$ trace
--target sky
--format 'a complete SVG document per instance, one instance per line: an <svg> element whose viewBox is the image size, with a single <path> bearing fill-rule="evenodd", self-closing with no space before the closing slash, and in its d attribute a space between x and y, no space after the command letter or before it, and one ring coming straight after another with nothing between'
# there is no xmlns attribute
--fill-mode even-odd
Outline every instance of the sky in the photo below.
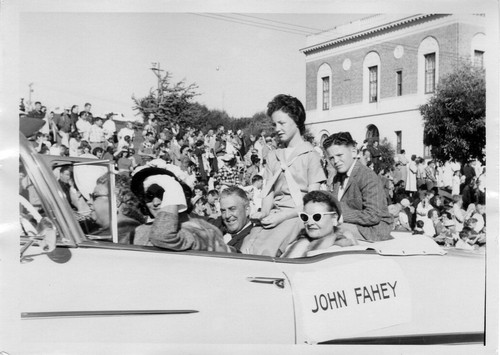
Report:
<svg viewBox="0 0 500 355"><path fill-rule="evenodd" d="M132 109L132 95L143 97L157 85L157 78L150 69L153 62L160 63L160 68L171 73L173 83L184 79L187 84L196 83L199 95L194 99L210 108L224 110L232 117L248 117L265 109L268 102L277 94L283 93L293 95L304 101L305 95L305 55L299 51L306 46L306 35L316 33L365 17L370 14L331 14L235 13L204 13L200 12L178 13L158 12L152 13L124 12L21 12L19 18L19 89L26 102L29 97L29 84L33 83L32 102L39 100L49 108L78 104L82 108L85 102L93 103L93 113L119 112L128 117L137 114Z"/></svg>

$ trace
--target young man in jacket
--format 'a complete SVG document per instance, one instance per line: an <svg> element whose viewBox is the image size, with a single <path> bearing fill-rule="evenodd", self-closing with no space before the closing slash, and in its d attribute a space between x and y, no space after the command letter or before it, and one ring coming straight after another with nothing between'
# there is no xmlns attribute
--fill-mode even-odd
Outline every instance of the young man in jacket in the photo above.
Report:
<svg viewBox="0 0 500 355"><path fill-rule="evenodd" d="M339 225L339 230L352 232L356 239L375 241L391 239L390 233L393 219L388 210L384 189L381 181L377 175L359 161L355 142L349 132L339 132L328 137L323 143L328 158L337 171L333 181L333 194L340 201L343 218L343 223Z"/></svg>

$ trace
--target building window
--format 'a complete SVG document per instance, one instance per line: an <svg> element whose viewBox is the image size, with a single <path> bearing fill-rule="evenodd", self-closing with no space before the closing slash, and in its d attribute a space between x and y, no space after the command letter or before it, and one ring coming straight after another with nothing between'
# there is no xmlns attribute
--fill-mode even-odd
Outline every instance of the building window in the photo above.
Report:
<svg viewBox="0 0 500 355"><path fill-rule="evenodd" d="M322 80L323 86L322 90L323 96L323 110L329 110L330 104L330 77L323 77Z"/></svg>
<svg viewBox="0 0 500 355"><path fill-rule="evenodd" d="M474 64L476 67L483 68L484 62L484 51L476 50L474 50Z"/></svg>
<svg viewBox="0 0 500 355"><path fill-rule="evenodd" d="M396 135L396 151L398 154L401 153L402 145L402 132L400 131L395 131Z"/></svg>
<svg viewBox="0 0 500 355"><path fill-rule="evenodd" d="M332 70L329 64L323 62L318 69L316 76L316 104L314 108L318 110L329 110L333 106L334 102L334 94L335 96L334 88L331 88L331 84L333 81L333 77Z"/></svg>
<svg viewBox="0 0 500 355"><path fill-rule="evenodd" d="M402 96L402 71L400 71L402 70L396 71L397 86L396 88L397 93L396 91L397 96Z"/></svg>
<svg viewBox="0 0 500 355"><path fill-rule="evenodd" d="M429 53L424 56L425 60L425 92L426 94L431 93L433 93L435 89L435 83L436 61L435 53Z"/></svg>
<svg viewBox="0 0 500 355"><path fill-rule="evenodd" d="M373 66L368 68L369 72L369 101L370 103L377 102L377 96L378 84L377 80L378 72L378 66Z"/></svg>

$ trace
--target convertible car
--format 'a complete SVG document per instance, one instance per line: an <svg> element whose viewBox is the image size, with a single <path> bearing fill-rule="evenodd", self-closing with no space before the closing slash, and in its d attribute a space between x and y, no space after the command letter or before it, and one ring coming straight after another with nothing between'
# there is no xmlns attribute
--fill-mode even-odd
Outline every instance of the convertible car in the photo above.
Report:
<svg viewBox="0 0 500 355"><path fill-rule="evenodd" d="M107 161L38 155L25 137L20 134L20 169L29 183L21 204L20 283L23 290L19 297L21 341L27 344L45 343L48 339L70 343L227 344L383 344L388 345L471 344L482 345L485 341L485 251L464 251L440 247L429 238L397 234L393 240L371 244L362 248L341 248L298 259L289 259L243 254L192 251L174 252L157 248L117 243L116 228L112 228L109 236L90 236L81 216L72 209L56 178L57 169L70 164L74 169L111 171ZM110 203L111 216L116 216L116 207Z"/></svg>

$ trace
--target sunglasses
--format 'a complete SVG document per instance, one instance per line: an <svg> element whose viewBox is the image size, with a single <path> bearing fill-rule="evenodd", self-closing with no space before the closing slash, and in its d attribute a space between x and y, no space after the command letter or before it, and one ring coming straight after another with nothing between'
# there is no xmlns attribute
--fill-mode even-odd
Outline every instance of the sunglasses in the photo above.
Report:
<svg viewBox="0 0 500 355"><path fill-rule="evenodd" d="M90 193L89 195L91 200L94 201L98 198L101 197L107 197L110 195L108 194L100 194Z"/></svg>
<svg viewBox="0 0 500 355"><path fill-rule="evenodd" d="M310 215L306 213L302 212L299 213L299 216L303 222L308 222L310 218L314 221L317 222L318 222L322 219L323 215L337 215L337 212L334 212L332 211L330 212L315 213L312 215Z"/></svg>
<svg viewBox="0 0 500 355"><path fill-rule="evenodd" d="M157 198L162 201L165 190L162 188L158 186L152 186L145 192L144 197L145 202L148 203L152 202L155 198Z"/></svg>

